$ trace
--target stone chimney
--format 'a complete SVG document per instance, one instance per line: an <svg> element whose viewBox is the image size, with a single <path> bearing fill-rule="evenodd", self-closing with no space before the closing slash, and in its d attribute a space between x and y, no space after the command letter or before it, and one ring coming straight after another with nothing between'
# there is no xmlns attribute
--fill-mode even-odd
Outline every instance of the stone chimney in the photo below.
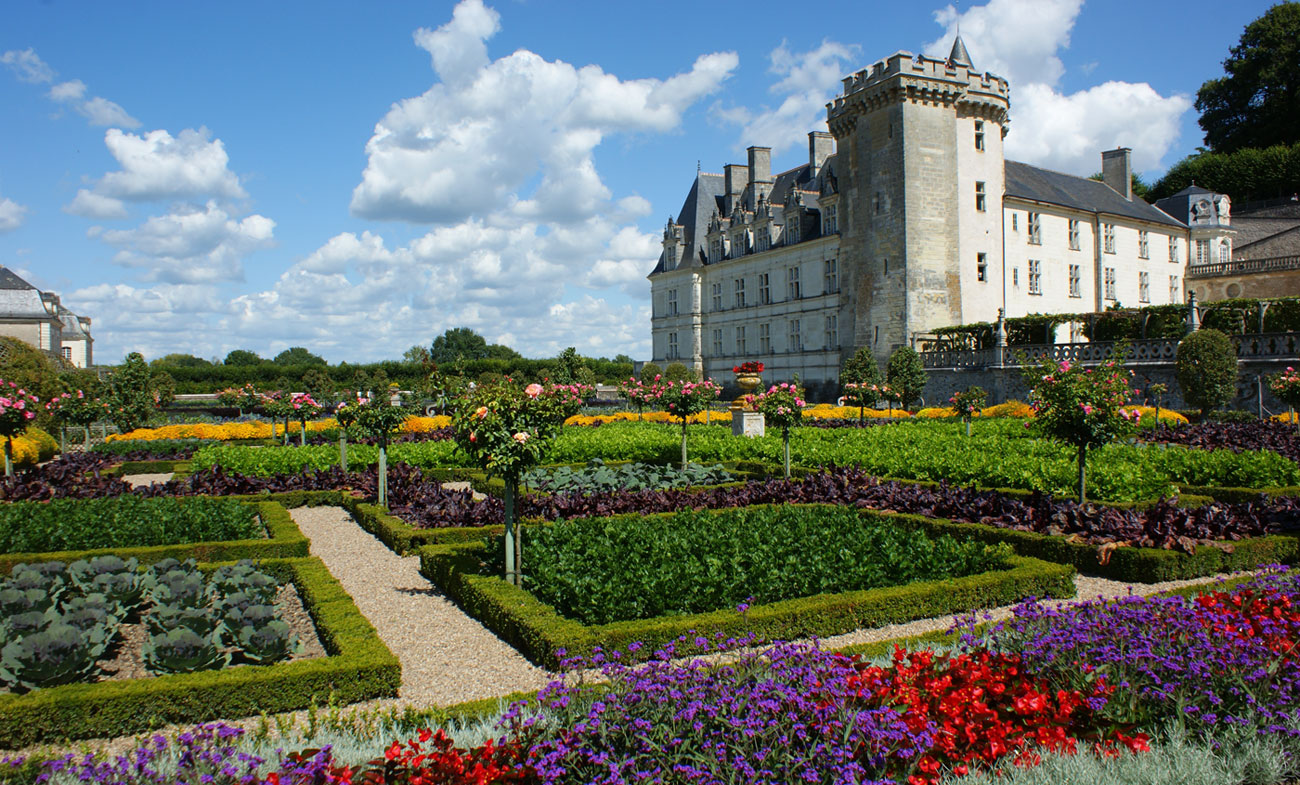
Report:
<svg viewBox="0 0 1300 785"><path fill-rule="evenodd" d="M756 183L768 183L772 182L771 167L771 148L750 146L748 150L748 175L751 182Z"/></svg>
<svg viewBox="0 0 1300 785"><path fill-rule="evenodd" d="M816 176L820 171L826 159L834 153L834 137L828 132L813 131L808 134L809 152L809 161L812 171L812 175Z"/></svg>
<svg viewBox="0 0 1300 785"><path fill-rule="evenodd" d="M1113 150L1102 151L1102 178L1104 183L1128 200L1132 201L1132 187L1131 148L1120 147Z"/></svg>
<svg viewBox="0 0 1300 785"><path fill-rule="evenodd" d="M726 195L725 193L724 207L725 217L730 216L735 206L739 201L749 182L749 172L744 164L727 164L724 168Z"/></svg>

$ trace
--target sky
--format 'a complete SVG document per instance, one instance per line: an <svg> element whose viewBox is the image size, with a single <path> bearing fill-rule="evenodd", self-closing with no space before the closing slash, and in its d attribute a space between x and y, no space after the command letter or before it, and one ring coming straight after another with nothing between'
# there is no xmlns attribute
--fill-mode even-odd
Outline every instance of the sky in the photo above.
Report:
<svg viewBox="0 0 1300 785"><path fill-rule="evenodd" d="M460 325L532 357L553 356L569 345L590 356L650 355L649 282L665 221L678 212L696 173L743 161L748 145L772 146L774 172L806 162L806 132L825 129L825 104L837 94L841 78L901 50L946 56L958 27L976 67L1010 79L1012 98L1007 157L1084 177L1100 170L1101 149L1132 147L1134 167L1150 181L1203 143L1193 104L1198 86L1216 76L1244 26L1267 10L1270 2L1019 0L949 3L596 2L587 0L482 0L363 3L353 0L99 3L50 0L6 4L0 11L0 262L93 322L96 362L116 363L129 351L220 358L235 348L268 356L301 345L335 363L391 359Z"/></svg>

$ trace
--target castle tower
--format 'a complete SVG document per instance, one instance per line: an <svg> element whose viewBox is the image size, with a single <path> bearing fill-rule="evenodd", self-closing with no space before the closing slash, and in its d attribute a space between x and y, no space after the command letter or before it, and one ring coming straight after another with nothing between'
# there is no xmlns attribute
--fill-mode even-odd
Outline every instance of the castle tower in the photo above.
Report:
<svg viewBox="0 0 1300 785"><path fill-rule="evenodd" d="M1004 189L1003 139L1009 118L1009 89L1006 79L976 71L960 37L946 61L902 52L843 79L843 94L827 107L829 128L837 143L842 211L839 216L841 276L850 298L851 342L844 351L868 345L881 359L899 345L909 345L916 334L942 326L991 319L1002 301L1002 197Z"/></svg>

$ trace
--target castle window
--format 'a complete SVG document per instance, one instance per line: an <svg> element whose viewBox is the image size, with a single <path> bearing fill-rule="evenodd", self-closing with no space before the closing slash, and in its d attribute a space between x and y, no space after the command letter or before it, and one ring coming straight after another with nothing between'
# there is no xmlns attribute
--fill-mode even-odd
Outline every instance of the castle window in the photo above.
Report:
<svg viewBox="0 0 1300 785"><path fill-rule="evenodd" d="M835 205L828 205L823 208L823 235L832 235L838 233L837 220L837 209Z"/></svg>
<svg viewBox="0 0 1300 785"><path fill-rule="evenodd" d="M674 316L678 314L678 301L677 299L678 289L670 289L667 293L667 315Z"/></svg>
<svg viewBox="0 0 1300 785"><path fill-rule="evenodd" d="M713 330L713 351L715 358L723 355L723 330L719 328Z"/></svg>
<svg viewBox="0 0 1300 785"><path fill-rule="evenodd" d="M770 323L764 323L759 325L760 354L765 356L772 354L771 347Z"/></svg>
<svg viewBox="0 0 1300 785"><path fill-rule="evenodd" d="M745 289L745 279L739 278L734 280L734 308L742 308L746 306Z"/></svg>
<svg viewBox="0 0 1300 785"><path fill-rule="evenodd" d="M839 292L840 288L838 273L837 259L828 259L824 261L824 294L831 294Z"/></svg>
<svg viewBox="0 0 1300 785"><path fill-rule="evenodd" d="M977 280L983 282L987 281L987 253L977 253Z"/></svg>
<svg viewBox="0 0 1300 785"><path fill-rule="evenodd" d="M759 305L766 305L772 303L770 288L770 273L763 273L759 275Z"/></svg>
<svg viewBox="0 0 1300 785"><path fill-rule="evenodd" d="M975 181L975 208L977 211L986 212L986 204L985 181Z"/></svg>
<svg viewBox="0 0 1300 785"><path fill-rule="evenodd" d="M1011 215L1012 231L1018 231L1018 213L1012 212Z"/></svg>
<svg viewBox="0 0 1300 785"><path fill-rule="evenodd" d="M678 336L676 332L668 334L668 338L667 359L676 359L679 357L678 340Z"/></svg>
<svg viewBox="0 0 1300 785"><path fill-rule="evenodd" d="M1081 298L1081 266L1076 264L1072 264L1068 266L1068 293L1070 298Z"/></svg>
<svg viewBox="0 0 1300 785"><path fill-rule="evenodd" d="M1146 272L1139 272L1139 303L1150 303L1150 295L1149 274Z"/></svg>
<svg viewBox="0 0 1300 785"><path fill-rule="evenodd" d="M889 271L889 262L888 258L883 258L883 274L888 277Z"/></svg>
<svg viewBox="0 0 1300 785"><path fill-rule="evenodd" d="M1032 295L1042 295L1041 284L1041 260L1028 260L1028 293Z"/></svg>
<svg viewBox="0 0 1300 785"><path fill-rule="evenodd" d="M1208 264L1211 262L1210 255L1210 244L1208 240L1202 239L1196 241L1196 259L1195 264L1200 265Z"/></svg>
<svg viewBox="0 0 1300 785"><path fill-rule="evenodd" d="M677 250L675 245L669 246L665 249L665 265L667 269L675 268L677 261Z"/></svg>
<svg viewBox="0 0 1300 785"><path fill-rule="evenodd" d="M797 265L787 268L787 299L792 300L796 300L801 299L800 274L800 269Z"/></svg>
<svg viewBox="0 0 1300 785"><path fill-rule="evenodd" d="M1149 233L1145 230L1139 230L1139 248L1138 252L1139 258L1145 259L1149 259Z"/></svg>
<svg viewBox="0 0 1300 785"><path fill-rule="evenodd" d="M722 239L720 237L712 239L710 246L709 259L712 262L717 262L722 260L723 256L723 248L724 248Z"/></svg>
<svg viewBox="0 0 1300 785"><path fill-rule="evenodd" d="M1117 299L1116 292L1116 281L1115 268L1107 266L1104 270L1104 299L1113 301Z"/></svg>
<svg viewBox="0 0 1300 785"><path fill-rule="evenodd" d="M742 325L736 327L735 337L736 355L743 357L746 355L746 327Z"/></svg>
<svg viewBox="0 0 1300 785"><path fill-rule="evenodd" d="M711 288L712 294L712 310L716 311L720 311L723 309L722 300L722 285L719 281L718 283L713 283Z"/></svg>
<svg viewBox="0 0 1300 785"><path fill-rule="evenodd" d="M1115 225L1108 223L1103 225L1103 249L1105 253L1113 254L1116 253Z"/></svg>
<svg viewBox="0 0 1300 785"><path fill-rule="evenodd" d="M785 244L792 245L800 242L800 225L798 213L789 217L786 222L785 233Z"/></svg>
<svg viewBox="0 0 1300 785"><path fill-rule="evenodd" d="M878 191L873 198L873 211L876 215L880 215L883 211L883 200L881 192Z"/></svg>
<svg viewBox="0 0 1300 785"><path fill-rule="evenodd" d="M1169 275L1169 300L1171 304L1182 302L1181 291L1179 284L1179 277L1175 275Z"/></svg>
<svg viewBox="0 0 1300 785"><path fill-rule="evenodd" d="M1169 242L1169 262L1174 263L1179 263L1179 246L1176 237L1171 236L1168 238Z"/></svg>
<svg viewBox="0 0 1300 785"><path fill-rule="evenodd" d="M61 348L61 352L62 356L65 361L71 362L72 358L72 351L71 347L65 346Z"/></svg>
<svg viewBox="0 0 1300 785"><path fill-rule="evenodd" d="M1013 286L1018 288L1019 284L1018 267L1012 267L1013 279Z"/></svg>
<svg viewBox="0 0 1300 785"><path fill-rule="evenodd" d="M838 338L837 315L832 314L825 317L825 343L824 348L828 350L838 349Z"/></svg>
<svg viewBox="0 0 1300 785"><path fill-rule="evenodd" d="M985 145L984 122L980 120L976 120L974 124L975 131L974 136L974 144L976 149L981 151L985 149Z"/></svg>
<svg viewBox="0 0 1300 785"><path fill-rule="evenodd" d="M802 351L800 328L800 319L789 319L788 352L795 352Z"/></svg>
<svg viewBox="0 0 1300 785"><path fill-rule="evenodd" d="M1041 245L1041 215L1038 213L1031 212L1027 214L1027 228L1028 236L1027 243L1035 245Z"/></svg>
<svg viewBox="0 0 1300 785"><path fill-rule="evenodd" d="M755 248L756 252L762 252L768 250L770 246L770 237L768 228L765 226L757 232L755 239Z"/></svg>
<svg viewBox="0 0 1300 785"><path fill-rule="evenodd" d="M1076 251L1080 250L1080 221L1072 218L1069 222L1069 249Z"/></svg>

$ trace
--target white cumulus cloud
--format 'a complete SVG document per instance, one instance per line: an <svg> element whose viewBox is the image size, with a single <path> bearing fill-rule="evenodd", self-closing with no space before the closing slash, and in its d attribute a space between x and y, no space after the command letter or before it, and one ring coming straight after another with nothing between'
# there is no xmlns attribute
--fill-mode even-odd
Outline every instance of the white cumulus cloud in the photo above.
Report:
<svg viewBox="0 0 1300 785"><path fill-rule="evenodd" d="M247 196L235 174L228 169L228 157L221 139L211 139L207 128L184 130L174 137L167 130L156 130L137 135L110 128L105 134L105 144L122 169L104 175L96 189L99 194L117 198L138 201L205 196L236 198Z"/></svg>
<svg viewBox="0 0 1300 785"><path fill-rule="evenodd" d="M792 52L785 41L769 54L770 72L779 78L768 90L781 101L776 106L753 109L746 107L730 107L720 110L719 114L725 121L741 126L740 147L755 145L772 147L774 154L806 144L808 131L825 130L825 104L832 99L840 84L840 78L852 68L859 47L824 40L817 48L803 52Z"/></svg>
<svg viewBox="0 0 1300 785"><path fill-rule="evenodd" d="M121 249L114 257L115 262L124 266L143 269L147 280L193 284L241 280L243 276L242 260L248 253L272 245L275 222L257 214L238 219L210 200L204 208L180 204L164 215L151 217L134 229L97 232L103 241Z"/></svg>
<svg viewBox="0 0 1300 785"><path fill-rule="evenodd" d="M77 194L73 201L63 207L64 211L74 215L98 219L119 219L126 218L128 214L125 204L121 200L101 195L86 189L79 189Z"/></svg>
<svg viewBox="0 0 1300 785"><path fill-rule="evenodd" d="M1069 46L1071 33L1082 6L1082 0L993 0L960 13L951 5L935 13L936 21L946 28L944 35L926 45L924 51L932 56L947 57L958 27L976 68L1008 78L1012 91L1011 123L1005 146L1007 158L1085 176L1101 170L1100 151L1120 146L1132 148L1135 171L1159 168L1178 137L1179 118L1193 105L1187 95L1162 96L1148 84L1111 81L1069 94L1060 91L1059 82L1066 69L1057 53Z"/></svg>
<svg viewBox="0 0 1300 785"><path fill-rule="evenodd" d="M10 232L20 227L29 209L7 198L0 198L0 233Z"/></svg>
<svg viewBox="0 0 1300 785"><path fill-rule="evenodd" d="M360 217L430 223L465 221L472 216L509 215L535 221L578 222L604 206L612 197L596 170L592 152L608 134L619 132L662 132L676 127L687 107L718 88L739 62L734 52L699 56L689 71L664 79L622 80L594 65L578 67L522 49L492 62L485 43L500 28L498 14L477 0L466 0L456 7L451 21L434 31L422 29L415 34L416 43L429 52L439 81L422 95L400 101L378 123L367 146L368 164L352 198L351 211ZM539 183L531 193L520 192L532 180Z"/></svg>
<svg viewBox="0 0 1300 785"><path fill-rule="evenodd" d="M55 78L55 72L31 49L21 50L14 50L7 51L0 55L0 62L8 67L22 81L35 84L49 83Z"/></svg>
<svg viewBox="0 0 1300 785"><path fill-rule="evenodd" d="M96 96L86 98L87 86L79 78L52 85L47 94L48 98L58 103L71 105L77 112L87 118L91 125L133 128L139 127L141 123L115 102ZM52 84L58 74L36 54L32 48L20 51L11 49L0 56L0 62L8 66L21 81L36 84Z"/></svg>

